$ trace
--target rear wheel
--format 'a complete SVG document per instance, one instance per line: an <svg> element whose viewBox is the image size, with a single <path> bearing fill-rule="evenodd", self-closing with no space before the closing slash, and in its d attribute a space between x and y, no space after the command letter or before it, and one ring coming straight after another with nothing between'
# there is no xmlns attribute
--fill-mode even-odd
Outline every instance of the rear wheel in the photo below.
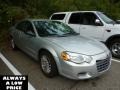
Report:
<svg viewBox="0 0 120 90"><path fill-rule="evenodd" d="M115 39L111 41L109 47L111 52L114 57L119 58L120 58L120 39Z"/></svg>
<svg viewBox="0 0 120 90"><path fill-rule="evenodd" d="M50 53L46 51L42 51L40 54L40 65L41 69L45 76L49 77L53 77L57 75L58 73L57 66L55 61L53 57Z"/></svg>

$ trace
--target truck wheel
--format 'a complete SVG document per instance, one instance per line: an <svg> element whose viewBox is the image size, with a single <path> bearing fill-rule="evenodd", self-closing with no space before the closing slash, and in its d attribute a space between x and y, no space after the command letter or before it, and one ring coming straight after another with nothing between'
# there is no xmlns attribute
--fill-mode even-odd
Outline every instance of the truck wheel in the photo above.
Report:
<svg viewBox="0 0 120 90"><path fill-rule="evenodd" d="M42 51L39 56L40 58L40 66L42 71L44 75L51 78L57 75L58 73L57 66L55 61L53 57L50 53L46 51Z"/></svg>
<svg viewBox="0 0 120 90"><path fill-rule="evenodd" d="M120 39L116 39L112 40L109 46L111 52L114 57L119 58L120 58Z"/></svg>
<svg viewBox="0 0 120 90"><path fill-rule="evenodd" d="M13 38L11 36L11 41L10 39L12 49L15 50L17 50L18 49L15 43Z"/></svg>

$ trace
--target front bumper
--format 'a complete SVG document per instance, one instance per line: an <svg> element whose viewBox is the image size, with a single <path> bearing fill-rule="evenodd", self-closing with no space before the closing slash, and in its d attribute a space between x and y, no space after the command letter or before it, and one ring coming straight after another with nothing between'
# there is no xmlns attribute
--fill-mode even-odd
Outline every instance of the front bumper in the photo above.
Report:
<svg viewBox="0 0 120 90"><path fill-rule="evenodd" d="M78 79L76 80L83 79L87 79L96 77L104 73L110 68L111 62L111 57L112 56L108 55L108 53L104 53L100 54L92 56L93 60L89 63L85 63L77 64L69 61L63 62L61 62L62 69L60 70L63 70L59 73L65 76L66 77L73 79Z"/></svg>

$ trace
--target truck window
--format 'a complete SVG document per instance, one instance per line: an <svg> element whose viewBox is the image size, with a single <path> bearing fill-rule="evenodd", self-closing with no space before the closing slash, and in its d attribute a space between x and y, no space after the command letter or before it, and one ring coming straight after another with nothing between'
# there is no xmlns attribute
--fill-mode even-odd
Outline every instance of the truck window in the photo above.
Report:
<svg viewBox="0 0 120 90"><path fill-rule="evenodd" d="M65 14L54 14L51 18L51 20L63 20L65 16Z"/></svg>
<svg viewBox="0 0 120 90"><path fill-rule="evenodd" d="M98 12L97 13L103 21L107 23L108 24L116 24L116 22L112 19L110 18L106 15L104 14L106 13Z"/></svg>
<svg viewBox="0 0 120 90"><path fill-rule="evenodd" d="M95 25L95 21L97 18L97 16L93 13L84 13L83 24L86 25Z"/></svg>
<svg viewBox="0 0 120 90"><path fill-rule="evenodd" d="M82 24L83 22L83 14L81 13L72 13L71 15L68 23L71 24Z"/></svg>

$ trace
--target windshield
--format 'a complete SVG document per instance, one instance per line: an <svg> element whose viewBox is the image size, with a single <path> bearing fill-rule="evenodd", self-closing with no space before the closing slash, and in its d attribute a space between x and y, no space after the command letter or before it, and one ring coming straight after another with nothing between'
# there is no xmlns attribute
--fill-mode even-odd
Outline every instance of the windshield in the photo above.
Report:
<svg viewBox="0 0 120 90"><path fill-rule="evenodd" d="M34 24L39 35L40 36L64 36L73 35L77 35L77 33L71 28L65 24L61 22L55 21L34 21Z"/></svg>
<svg viewBox="0 0 120 90"><path fill-rule="evenodd" d="M116 22L104 14L100 12L97 12L101 19L108 24L116 24Z"/></svg>

